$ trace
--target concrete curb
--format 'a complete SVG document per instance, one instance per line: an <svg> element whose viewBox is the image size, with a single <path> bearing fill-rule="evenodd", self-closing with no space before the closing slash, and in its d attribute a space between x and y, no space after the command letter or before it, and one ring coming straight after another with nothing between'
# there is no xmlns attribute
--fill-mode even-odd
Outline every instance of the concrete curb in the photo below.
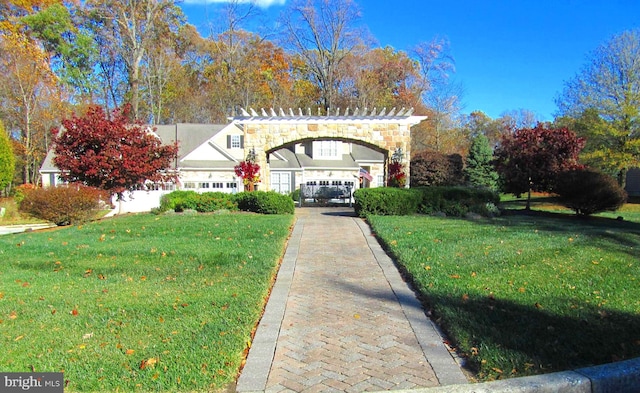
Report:
<svg viewBox="0 0 640 393"><path fill-rule="evenodd" d="M630 360L570 371L481 383L461 385L452 385L421 389L393 391L395 393L607 393L611 392L620 393L635 393L640 391L640 357Z"/></svg>
<svg viewBox="0 0 640 393"><path fill-rule="evenodd" d="M0 226L0 235L19 233L38 230L52 228L57 226L53 224L25 224L23 225L16 225Z"/></svg>

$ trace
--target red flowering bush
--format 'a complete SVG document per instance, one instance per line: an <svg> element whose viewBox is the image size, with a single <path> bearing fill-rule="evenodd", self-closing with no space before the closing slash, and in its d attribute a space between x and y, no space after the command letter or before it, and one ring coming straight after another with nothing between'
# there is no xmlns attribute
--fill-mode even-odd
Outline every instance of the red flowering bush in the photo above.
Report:
<svg viewBox="0 0 640 393"><path fill-rule="evenodd" d="M253 191L255 183L260 182L259 172L261 167L256 163L250 160L246 160L239 163L239 165L235 166L234 169L236 176L237 176L243 179L243 183L246 191Z"/></svg>
<svg viewBox="0 0 640 393"><path fill-rule="evenodd" d="M388 169L389 173L388 180L388 186L393 187L403 188L406 183L406 175L404 171L404 165L400 162L394 161L389 164Z"/></svg>

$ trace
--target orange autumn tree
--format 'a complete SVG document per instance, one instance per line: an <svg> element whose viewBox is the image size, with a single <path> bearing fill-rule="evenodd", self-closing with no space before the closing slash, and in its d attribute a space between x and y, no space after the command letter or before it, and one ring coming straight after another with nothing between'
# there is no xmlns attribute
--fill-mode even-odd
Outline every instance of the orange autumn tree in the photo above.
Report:
<svg viewBox="0 0 640 393"><path fill-rule="evenodd" d="M10 32L4 31L0 43L0 82L5 111L5 121L7 128L14 130L13 137L17 140L19 149L15 152L23 183L38 183L38 170L49 146L48 129L53 125L54 119L62 109L62 97L57 85L57 80L49 66L47 53L42 50L37 43L21 32Z"/></svg>

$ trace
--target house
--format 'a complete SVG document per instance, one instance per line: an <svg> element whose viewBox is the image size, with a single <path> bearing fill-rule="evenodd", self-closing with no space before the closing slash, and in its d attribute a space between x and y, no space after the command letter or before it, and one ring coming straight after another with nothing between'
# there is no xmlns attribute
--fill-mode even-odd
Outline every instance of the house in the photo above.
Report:
<svg viewBox="0 0 640 393"><path fill-rule="evenodd" d="M385 185L386 168L392 148L404 152L409 163L410 127L425 119L420 116L412 116L412 110L385 113L374 110L369 113L365 111L360 115L322 116L285 115L282 109L280 116L264 114L260 116L254 112L230 119L229 124L189 124L157 125L154 131L163 142L168 144L178 142L179 152L172 169L177 170L178 184L150 184L128 196L125 202L124 212L147 211L159 205L160 196L175 189L192 190L199 192L215 191L234 193L243 190L242 180L235 175L234 167L244 160L248 151L258 151L261 168L261 181L256 188L262 190L273 190L281 193L288 194L299 188L307 195L321 189L336 189L347 190L348 194L359 187L376 187ZM44 187L60 184L59 171L53 163L53 154L50 150L40 170Z"/></svg>

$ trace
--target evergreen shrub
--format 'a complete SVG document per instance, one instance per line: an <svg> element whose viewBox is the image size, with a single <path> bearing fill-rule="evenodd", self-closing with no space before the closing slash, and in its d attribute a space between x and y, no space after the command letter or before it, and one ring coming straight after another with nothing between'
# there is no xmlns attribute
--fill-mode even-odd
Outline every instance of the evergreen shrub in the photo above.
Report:
<svg viewBox="0 0 640 393"><path fill-rule="evenodd" d="M233 195L221 192L207 192L200 194L195 198L195 210L198 212L214 212L224 210L238 210L238 207L234 199Z"/></svg>
<svg viewBox="0 0 640 393"><path fill-rule="evenodd" d="M377 215L409 215L417 213L422 197L420 190L412 189L389 187L379 187L377 188L362 188L355 191L354 194L355 203L354 205L356 213L361 217L365 217L370 214Z"/></svg>
<svg viewBox="0 0 640 393"><path fill-rule="evenodd" d="M559 197L559 203L575 211L576 214L585 216L601 212L610 211L615 211L621 207L627 200L627 194L620 186L615 179L610 176L592 169L580 169L563 172L559 176L554 191Z"/></svg>
<svg viewBox="0 0 640 393"><path fill-rule="evenodd" d="M161 197L159 210L164 212L169 211L182 212L185 210L195 210L198 201L199 195L198 193L192 190L177 190L167 194L166 194Z"/></svg>
<svg viewBox="0 0 640 393"><path fill-rule="evenodd" d="M294 214L295 206L293 199L288 195L282 194L272 191L254 191L252 192L242 192L235 194L234 198L240 210L253 212L263 214Z"/></svg>

